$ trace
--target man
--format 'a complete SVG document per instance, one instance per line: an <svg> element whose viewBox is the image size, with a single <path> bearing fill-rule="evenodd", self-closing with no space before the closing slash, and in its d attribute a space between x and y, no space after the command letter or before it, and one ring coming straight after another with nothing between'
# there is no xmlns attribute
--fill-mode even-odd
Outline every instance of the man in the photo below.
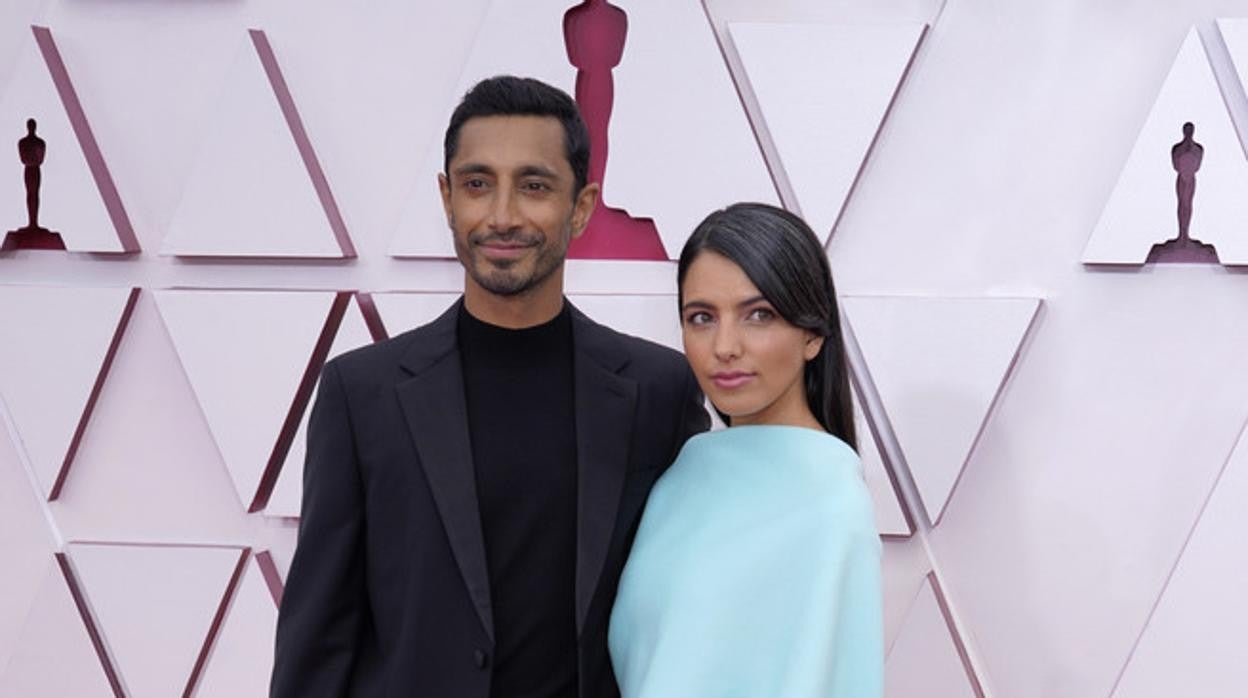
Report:
<svg viewBox="0 0 1248 698"><path fill-rule="evenodd" d="M597 325L573 308L561 295L566 246L583 231L596 202L598 185L587 181L589 139L575 104L565 93L535 80L499 76L475 85L455 110L445 136L445 169L438 181L458 257L466 272L463 298L431 324L335 359L325 366L310 424L300 537L282 602L271 694L276 698L319 696L410 696L424 698L597 698L619 695L606 648L607 626L619 576L648 491L689 436L709 426L694 379L678 353Z"/></svg>

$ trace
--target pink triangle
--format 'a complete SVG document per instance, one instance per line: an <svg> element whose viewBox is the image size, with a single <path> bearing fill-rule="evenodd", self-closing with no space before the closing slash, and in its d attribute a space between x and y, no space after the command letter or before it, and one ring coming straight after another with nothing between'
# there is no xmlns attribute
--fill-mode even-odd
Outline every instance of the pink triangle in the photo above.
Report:
<svg viewBox="0 0 1248 698"><path fill-rule="evenodd" d="M265 515L283 517L299 517L302 496L302 479L303 465L306 453L307 424L316 394L314 390L307 408L303 410L302 415L270 497L264 508ZM328 352L330 358L373 342L375 338L370 328L374 321L366 317L360 303L360 297L357 293L354 301L349 304Z"/></svg>
<svg viewBox="0 0 1248 698"><path fill-rule="evenodd" d="M173 290L157 292L157 305L244 507L253 512L264 507L291 442L333 335L345 312L349 296L328 292L226 291Z"/></svg>
<svg viewBox="0 0 1248 698"><path fill-rule="evenodd" d="M978 688L976 679L962 655L961 644L948 620L934 577L929 575L913 602L902 627L887 656L885 670L885 698L912 698L916 696L939 696L943 698L982 698L983 694Z"/></svg>
<svg viewBox="0 0 1248 698"><path fill-rule="evenodd" d="M356 253L328 181L279 66L276 55L264 32L253 29L245 41L241 41L232 67L223 82L222 95L162 247L162 253L185 256L302 257L354 257Z"/></svg>
<svg viewBox="0 0 1248 698"><path fill-rule="evenodd" d="M930 521L938 523L985 425L1040 304L1033 298L860 297L843 297L842 303L866 362L869 384L877 391Z"/></svg>
<svg viewBox="0 0 1248 698"><path fill-rule="evenodd" d="M138 289L118 288L0 286L0 307L4 308L5 321L0 327L0 391L21 440L25 454L48 500L56 499L62 487L121 338L138 297Z"/></svg>
<svg viewBox="0 0 1248 698"><path fill-rule="evenodd" d="M120 695L121 686L111 668L101 663L102 657L93 640L60 565L50 555L44 567L43 577L18 636L20 640L6 666L0 667L0 695L28 698L64 698L68 696L99 696Z"/></svg>
<svg viewBox="0 0 1248 698"><path fill-rule="evenodd" d="M68 554L93 618L97 622L110 658L115 663L127 695L137 698L180 695L193 690L241 571L247 550L234 547L159 546L75 543L68 546Z"/></svg>
<svg viewBox="0 0 1248 698"><path fill-rule="evenodd" d="M234 698L238 696L258 696L266 694L272 669L278 607L270 593L256 559L252 563L247 565L236 592L229 603L221 629L213 645L195 695L201 698Z"/></svg>

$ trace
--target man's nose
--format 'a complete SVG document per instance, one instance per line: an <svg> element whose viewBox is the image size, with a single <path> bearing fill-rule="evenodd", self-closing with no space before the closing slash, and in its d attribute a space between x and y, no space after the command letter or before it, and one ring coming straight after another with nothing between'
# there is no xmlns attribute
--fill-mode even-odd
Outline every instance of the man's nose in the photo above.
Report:
<svg viewBox="0 0 1248 698"><path fill-rule="evenodd" d="M518 209L519 199L509 187L499 187L496 195L493 199L487 222L491 230L498 232L504 232L512 230L518 227L520 218Z"/></svg>

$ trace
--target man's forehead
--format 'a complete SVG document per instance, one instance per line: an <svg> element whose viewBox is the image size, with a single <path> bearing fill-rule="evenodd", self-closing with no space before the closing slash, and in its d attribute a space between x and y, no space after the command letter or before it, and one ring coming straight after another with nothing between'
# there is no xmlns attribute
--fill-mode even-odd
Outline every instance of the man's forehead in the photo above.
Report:
<svg viewBox="0 0 1248 698"><path fill-rule="evenodd" d="M559 165L570 169L565 154L563 127L557 118L549 116L511 115L494 115L470 118L461 127L455 156L452 160L452 170L456 163L468 162L491 163L499 166L518 167L526 164L539 164L558 169Z"/></svg>

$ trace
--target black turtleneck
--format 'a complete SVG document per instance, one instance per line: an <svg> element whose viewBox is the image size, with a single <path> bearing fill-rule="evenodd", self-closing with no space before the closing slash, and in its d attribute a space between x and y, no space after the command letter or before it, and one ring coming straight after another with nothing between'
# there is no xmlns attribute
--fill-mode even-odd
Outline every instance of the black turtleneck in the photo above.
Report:
<svg viewBox="0 0 1248 698"><path fill-rule="evenodd" d="M575 618L577 477L571 317L566 303L558 316L542 325L512 331L477 320L465 308L459 313L458 338L463 371L470 439L491 591L495 638L490 696L501 698L574 698L577 694L577 652Z"/></svg>

